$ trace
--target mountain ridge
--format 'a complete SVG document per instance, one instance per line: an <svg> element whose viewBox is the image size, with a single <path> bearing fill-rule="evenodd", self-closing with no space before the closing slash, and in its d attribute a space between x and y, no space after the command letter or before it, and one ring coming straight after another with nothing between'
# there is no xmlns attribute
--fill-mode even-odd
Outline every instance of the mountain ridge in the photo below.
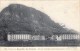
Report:
<svg viewBox="0 0 80 51"><path fill-rule="evenodd" d="M19 4L10 4L10 5L2 10L0 14L0 33L3 34L9 34L7 33L14 34L31 34L35 35L33 34L46 35L44 36L48 35L46 36L56 34L60 35L58 34L65 34L63 33L67 34L71 34L69 33L73 34L77 32L73 30L69 30L64 28L60 25L58 24L60 23L56 23L49 18L49 16L42 12L37 10L34 8L26 6Z"/></svg>

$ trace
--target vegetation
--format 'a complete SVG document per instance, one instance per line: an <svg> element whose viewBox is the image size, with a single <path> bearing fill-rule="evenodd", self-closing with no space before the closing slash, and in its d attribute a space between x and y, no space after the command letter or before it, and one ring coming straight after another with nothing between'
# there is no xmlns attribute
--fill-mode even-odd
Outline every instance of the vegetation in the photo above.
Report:
<svg viewBox="0 0 80 51"><path fill-rule="evenodd" d="M58 24L60 23L56 23L50 19L48 15L45 14L40 11L37 10L33 8L18 4L12 4L2 10L0 14L0 40L4 40L2 39L6 40L6 36L8 33L13 34L23 34L21 33L26 34L34 34L45 35L46 37L50 36L54 34L59 34L57 35L65 33L68 34L73 33L77 33L75 31L63 28L64 27Z"/></svg>

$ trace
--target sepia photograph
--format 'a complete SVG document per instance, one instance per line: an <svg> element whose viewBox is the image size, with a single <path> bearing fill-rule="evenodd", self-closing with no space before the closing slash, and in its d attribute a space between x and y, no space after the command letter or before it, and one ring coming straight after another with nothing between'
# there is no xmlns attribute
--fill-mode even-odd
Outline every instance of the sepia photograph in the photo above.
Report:
<svg viewBox="0 0 80 51"><path fill-rule="evenodd" d="M47 0L33 0L35 1L31 0L0 0L0 46L3 47L75 47L80 46L80 9L79 0L49 0L51 1Z"/></svg>

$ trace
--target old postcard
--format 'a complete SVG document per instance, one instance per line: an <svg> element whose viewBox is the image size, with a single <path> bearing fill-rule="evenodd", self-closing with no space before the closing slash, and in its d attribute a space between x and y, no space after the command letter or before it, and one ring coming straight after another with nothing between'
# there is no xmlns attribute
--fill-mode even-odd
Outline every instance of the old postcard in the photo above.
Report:
<svg viewBox="0 0 80 51"><path fill-rule="evenodd" d="M14 50L12 51L19 50L24 51L22 50L28 51L26 50L30 51L33 50L33 51L37 50L41 51L42 50L48 51L59 50L59 51L62 50L67 50L72 51L79 50L80 44L80 7L79 3L80 4L79 0L0 0L0 51L9 51Z"/></svg>

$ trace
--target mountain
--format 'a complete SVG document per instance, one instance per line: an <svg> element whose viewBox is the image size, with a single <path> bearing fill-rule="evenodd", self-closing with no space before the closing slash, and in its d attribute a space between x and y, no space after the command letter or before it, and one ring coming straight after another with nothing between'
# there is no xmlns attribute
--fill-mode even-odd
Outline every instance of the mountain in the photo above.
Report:
<svg viewBox="0 0 80 51"><path fill-rule="evenodd" d="M31 7L29 7L19 4L10 4L10 5L2 10L0 14L0 32L1 36L4 36L9 33L12 34L31 34L35 35L33 34L47 35L48 36L49 35L56 34L60 34L64 33L68 34L71 33L75 33L75 31L72 31L68 29L66 29L59 25L59 23L56 23L49 18L49 16L42 12Z"/></svg>

